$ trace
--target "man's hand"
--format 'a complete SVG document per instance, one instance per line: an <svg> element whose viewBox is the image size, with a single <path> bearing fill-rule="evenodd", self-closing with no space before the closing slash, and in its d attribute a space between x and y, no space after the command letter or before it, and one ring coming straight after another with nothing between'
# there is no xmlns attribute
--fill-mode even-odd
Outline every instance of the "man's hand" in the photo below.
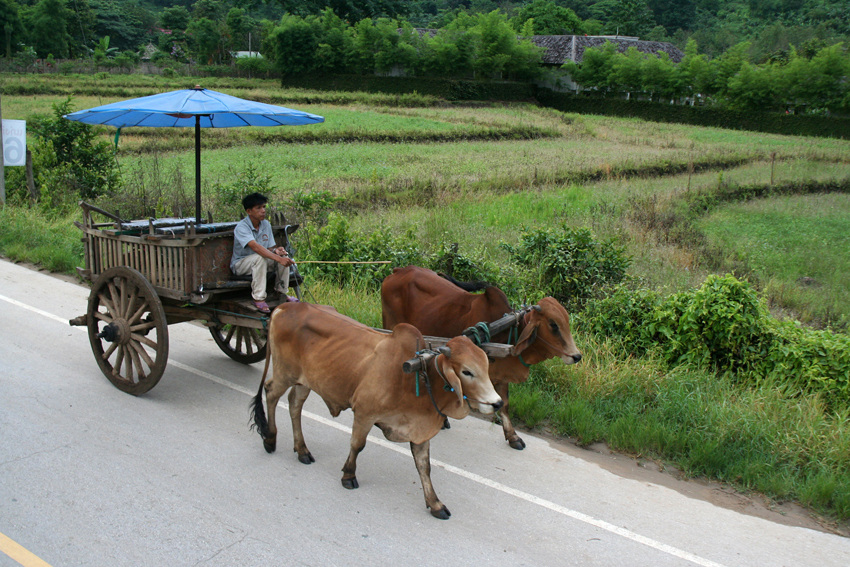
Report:
<svg viewBox="0 0 850 567"><path fill-rule="evenodd" d="M280 246L273 249L273 253L277 256L276 260L280 263L285 266L291 266L294 262L288 255L287 251L284 247Z"/></svg>

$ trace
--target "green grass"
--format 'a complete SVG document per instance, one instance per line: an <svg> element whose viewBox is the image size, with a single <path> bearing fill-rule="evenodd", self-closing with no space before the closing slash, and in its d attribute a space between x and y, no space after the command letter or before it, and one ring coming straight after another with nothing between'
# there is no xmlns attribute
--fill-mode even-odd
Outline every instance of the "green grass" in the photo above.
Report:
<svg viewBox="0 0 850 567"><path fill-rule="evenodd" d="M700 226L714 246L727 251L727 264L742 263L754 272L776 302L792 310L807 322L837 318L846 325L850 311L850 206L850 195L827 194L823 195L789 196L725 206L702 221Z"/></svg>
<svg viewBox="0 0 850 567"><path fill-rule="evenodd" d="M80 213L48 219L36 210L7 206L0 208L0 253L12 260L37 264L50 271L71 274L75 273L76 267L83 265L83 246L80 240L81 233L72 223L80 218Z"/></svg>

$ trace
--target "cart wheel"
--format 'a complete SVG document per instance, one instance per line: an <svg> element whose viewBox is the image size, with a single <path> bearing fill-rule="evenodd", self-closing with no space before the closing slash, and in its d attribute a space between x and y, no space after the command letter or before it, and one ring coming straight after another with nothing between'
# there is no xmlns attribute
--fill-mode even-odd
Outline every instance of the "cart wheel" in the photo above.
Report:
<svg viewBox="0 0 850 567"><path fill-rule="evenodd" d="M267 335L265 330L228 324L209 327L212 337L221 350L232 359L243 364L251 364L265 360L266 354L266 343Z"/></svg>
<svg viewBox="0 0 850 567"><path fill-rule="evenodd" d="M103 272L94 282L88 304L88 332L93 353L104 375L120 390L135 395L143 394L155 386L164 372L168 356L168 337L167 322L161 301L153 288L140 272L130 267L114 267Z"/></svg>

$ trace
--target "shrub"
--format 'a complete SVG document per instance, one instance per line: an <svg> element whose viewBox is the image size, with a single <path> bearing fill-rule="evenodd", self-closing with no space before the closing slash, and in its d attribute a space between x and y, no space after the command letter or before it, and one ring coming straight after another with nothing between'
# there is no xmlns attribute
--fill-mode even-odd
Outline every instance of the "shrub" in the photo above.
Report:
<svg viewBox="0 0 850 567"><path fill-rule="evenodd" d="M663 300L648 290L630 291L622 286L606 298L589 301L586 310L578 317L581 330L621 339L628 354L642 354L651 349L657 349L669 366L688 365L721 373L736 382L756 386L767 382L791 395L820 395L827 406L834 408L850 408L850 336L803 328L791 321L778 321L772 318L764 302L750 285L731 276L712 275L697 289L677 294Z"/></svg>
<svg viewBox="0 0 850 567"><path fill-rule="evenodd" d="M502 244L503 248L508 251L513 261L521 267L522 285L530 301L535 301L549 294L559 301L570 311L580 310L588 299L602 296L605 288L621 283L631 262L623 248L615 245L612 241L596 242L588 228L573 229L565 225L558 230L550 229L523 232L517 245Z"/></svg>
<svg viewBox="0 0 850 567"><path fill-rule="evenodd" d="M366 286L370 289L377 290L384 278L390 274L393 266L404 266L422 261L423 257L412 230L400 236L393 236L388 228L382 227L368 234L352 233L348 222L343 216L336 213L330 213L327 224L319 232L318 236L302 249L302 255L306 259L328 262L340 262L361 261L365 262L389 260L390 264L350 264L344 263L306 264L301 268L304 274L329 279L340 285L358 284Z"/></svg>

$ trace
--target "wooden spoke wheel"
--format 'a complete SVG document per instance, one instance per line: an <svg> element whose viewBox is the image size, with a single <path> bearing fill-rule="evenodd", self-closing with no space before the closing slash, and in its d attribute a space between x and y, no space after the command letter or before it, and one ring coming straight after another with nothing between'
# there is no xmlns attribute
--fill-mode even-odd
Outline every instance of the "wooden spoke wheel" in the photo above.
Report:
<svg viewBox="0 0 850 567"><path fill-rule="evenodd" d="M267 335L265 330L229 324L210 326L210 331L215 342L224 353L232 359L243 364L251 364L264 360L266 355L266 345Z"/></svg>
<svg viewBox="0 0 850 567"><path fill-rule="evenodd" d="M167 322L162 303L151 284L137 270L127 267L115 267L105 271L94 281L88 304L88 333L93 352L99 366L106 377L120 390L135 395L143 394L155 386L165 370L168 354L168 337Z"/></svg>

